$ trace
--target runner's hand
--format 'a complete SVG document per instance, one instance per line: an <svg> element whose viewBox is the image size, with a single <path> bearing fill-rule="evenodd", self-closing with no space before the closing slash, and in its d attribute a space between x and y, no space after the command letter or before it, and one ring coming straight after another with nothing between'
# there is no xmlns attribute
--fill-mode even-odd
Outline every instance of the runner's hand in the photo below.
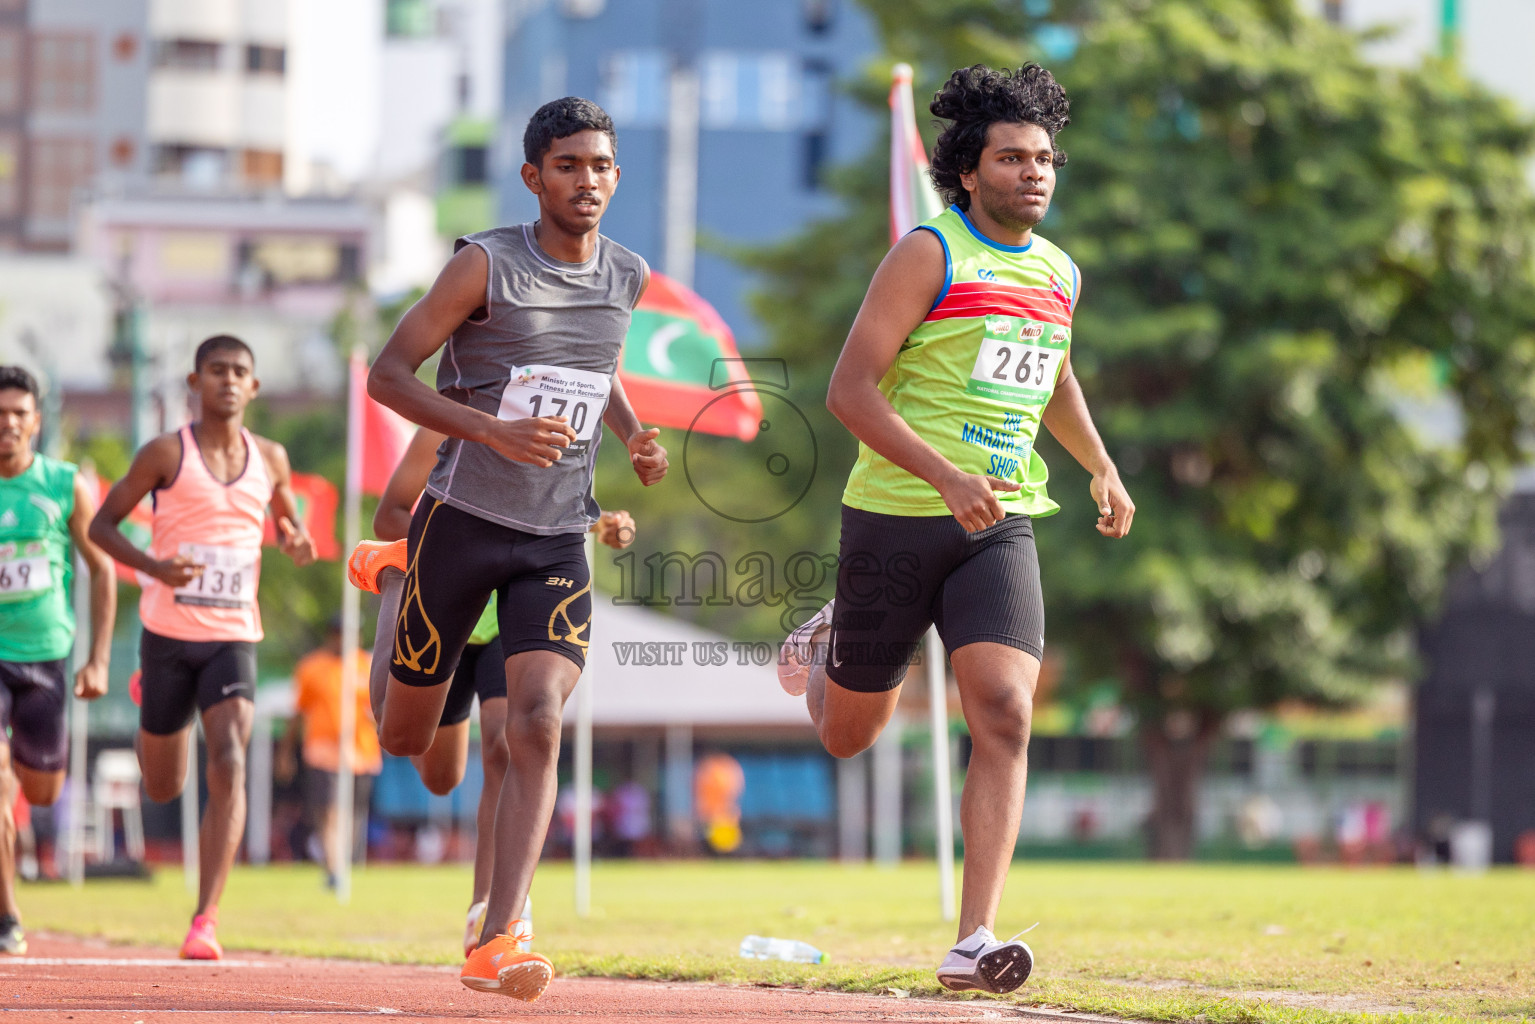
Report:
<svg viewBox="0 0 1535 1024"><path fill-rule="evenodd" d="M314 562L317 556L313 539L307 530L299 530L288 517L281 517L277 524L279 536L278 549L290 557L297 566L305 566Z"/></svg>
<svg viewBox="0 0 1535 1024"><path fill-rule="evenodd" d="M632 517L627 511L619 510L602 514L595 528L599 542L617 550L621 550L631 545L636 533L636 526Z"/></svg>
<svg viewBox="0 0 1535 1024"><path fill-rule="evenodd" d="M650 486L664 478L669 466L666 449L656 441L660 431L657 427L638 432L627 440L627 445L634 470L644 486Z"/></svg>
<svg viewBox="0 0 1535 1024"><path fill-rule="evenodd" d="M149 574L158 580L174 588L181 588L203 574L204 566L183 555L179 554L170 559L156 561L154 567Z"/></svg>
<svg viewBox="0 0 1535 1024"><path fill-rule="evenodd" d="M1005 514L994 492L1016 492L1022 488L1018 482L1006 481L980 474L956 473L949 482L939 488L940 494L949 510L968 532L976 532L987 528L1002 520Z"/></svg>
<svg viewBox="0 0 1535 1024"><path fill-rule="evenodd" d="M108 689L108 667L106 661L89 660L76 674L74 696L84 700L94 700L106 694Z"/></svg>
<svg viewBox="0 0 1535 1024"><path fill-rule="evenodd" d="M561 450L577 440L576 432L569 426L567 416L537 417L497 422L487 443L493 450L513 461L548 467L561 458Z"/></svg>
<svg viewBox="0 0 1535 1024"><path fill-rule="evenodd" d="M1104 536L1117 539L1126 536L1131 528L1135 507L1115 470L1111 468L1107 473L1091 478L1090 492L1101 514L1096 524L1098 532Z"/></svg>

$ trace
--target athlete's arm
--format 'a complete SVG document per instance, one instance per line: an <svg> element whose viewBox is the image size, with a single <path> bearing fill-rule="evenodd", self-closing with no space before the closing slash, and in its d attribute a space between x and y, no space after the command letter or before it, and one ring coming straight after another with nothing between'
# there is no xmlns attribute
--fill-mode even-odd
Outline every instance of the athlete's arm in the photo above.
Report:
<svg viewBox="0 0 1535 1024"><path fill-rule="evenodd" d="M443 434L420 427L413 436L402 459L393 472L380 499L373 521L374 534L381 540L394 541L407 536L414 507L422 493L435 463L435 452L445 438Z"/></svg>
<svg viewBox="0 0 1535 1024"><path fill-rule="evenodd" d="M116 582L115 571L111 558L89 539L90 524L95 512L94 497L82 476L76 474L74 482L74 507L67 523L75 546L86 565L90 579L90 651L86 664L76 672L74 693L78 697L89 701L107 693L111 642L115 624L116 602Z"/></svg>
<svg viewBox="0 0 1535 1024"><path fill-rule="evenodd" d="M666 449L656 441L660 431L657 427L644 430L627 397L616 372L612 378L609 402L604 415L604 423L619 437L625 440L632 466L644 486L649 486L663 479L669 466Z"/></svg>
<svg viewBox="0 0 1535 1024"><path fill-rule="evenodd" d="M636 536L636 523L626 509L602 513L597 523L591 528L591 532L597 533L597 541L618 551L627 548Z"/></svg>
<svg viewBox="0 0 1535 1024"><path fill-rule="evenodd" d="M485 253L478 245L467 245L450 259L428 292L406 312L372 366L368 380L368 395L415 423L446 435L483 443L509 459L547 467L560 457L560 449L577 439L565 417L542 417L505 421L449 399L415 377L418 370L476 310L485 306L489 268Z"/></svg>
<svg viewBox="0 0 1535 1024"><path fill-rule="evenodd" d="M202 573L203 566L180 554L160 561L137 548L121 531L119 525L148 492L170 485L181 464L181 440L179 434L166 434L148 443L138 452L124 477L112 486L90 523L88 537L94 544L117 562L147 574L172 587L182 587Z"/></svg>
<svg viewBox="0 0 1535 1024"><path fill-rule="evenodd" d="M1004 512L993 491L1018 491L1022 485L978 474L965 474L925 441L897 414L878 386L909 334L921 324L937 299L946 272L942 243L932 231L916 229L899 240L877 269L831 378L827 400L828 409L865 445L933 486L960 523L972 533L1002 520Z"/></svg>
<svg viewBox="0 0 1535 1024"><path fill-rule="evenodd" d="M1054 393L1042 414L1042 422L1056 439L1092 476L1089 490L1101 514L1096 527L1102 535L1116 539L1124 537L1131 528L1135 507L1128 494L1093 422L1079 383L1072 371L1068 352L1063 361Z"/></svg>
<svg viewBox="0 0 1535 1024"><path fill-rule="evenodd" d="M292 488L292 474L287 452L281 444L264 438L257 438L258 447L267 464L273 484L270 506L277 528L279 550L290 557L298 567L308 565L316 560L315 543L302 520Z"/></svg>

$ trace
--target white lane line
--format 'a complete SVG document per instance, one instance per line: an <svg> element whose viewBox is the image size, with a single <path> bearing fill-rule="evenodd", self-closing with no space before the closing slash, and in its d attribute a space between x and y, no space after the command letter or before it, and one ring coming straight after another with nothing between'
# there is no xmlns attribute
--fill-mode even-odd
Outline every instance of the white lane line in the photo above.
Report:
<svg viewBox="0 0 1535 1024"><path fill-rule="evenodd" d="M98 966L121 967L183 967L196 969L217 967L258 968L285 966L279 962L236 960L194 960L143 958L105 958L9 957L0 962L0 968L15 966L68 966L75 967Z"/></svg>

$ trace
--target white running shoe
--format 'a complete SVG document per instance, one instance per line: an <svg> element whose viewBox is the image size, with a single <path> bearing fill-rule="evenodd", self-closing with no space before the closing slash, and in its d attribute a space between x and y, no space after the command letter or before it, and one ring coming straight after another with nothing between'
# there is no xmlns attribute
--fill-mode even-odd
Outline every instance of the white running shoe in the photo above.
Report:
<svg viewBox="0 0 1535 1024"><path fill-rule="evenodd" d="M466 958L478 947L489 902L482 900L472 905L468 910L464 940L464 954ZM526 899L520 920L525 922L530 933L532 926L532 903L530 894ZM518 943L518 952L531 952L531 942L525 940Z"/></svg>
<svg viewBox="0 0 1535 1024"><path fill-rule="evenodd" d="M1001 942L986 926L981 926L966 940L953 946L937 970L937 980L952 991L976 990L999 994L1013 991L1023 984L1030 975L1034 963L1031 948L1016 936L1009 940Z"/></svg>
<svg viewBox="0 0 1535 1024"><path fill-rule="evenodd" d="M781 647L777 669L780 683L783 689L793 697L805 694L812 666L816 663L814 635L823 628L830 629L834 610L834 601L829 601L803 624L790 633Z"/></svg>

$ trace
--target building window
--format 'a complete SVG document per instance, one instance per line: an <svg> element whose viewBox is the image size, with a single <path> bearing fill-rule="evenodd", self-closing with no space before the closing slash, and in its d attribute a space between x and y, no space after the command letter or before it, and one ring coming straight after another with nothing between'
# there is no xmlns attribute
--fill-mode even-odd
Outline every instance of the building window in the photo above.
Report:
<svg viewBox="0 0 1535 1024"><path fill-rule="evenodd" d="M260 73L283 74L285 70L285 49L281 47L258 45L247 45L245 49L246 55L245 67L247 72L255 74Z"/></svg>
<svg viewBox="0 0 1535 1024"><path fill-rule="evenodd" d="M436 21L431 3L426 0L387 0L385 11L386 34L392 38L428 38L436 35Z"/></svg>
<svg viewBox="0 0 1535 1024"><path fill-rule="evenodd" d="M21 109L23 85L23 53L24 39L20 30L0 29L0 115L18 113Z"/></svg>
<svg viewBox="0 0 1535 1024"><path fill-rule="evenodd" d="M828 31L834 22L837 10L837 0L801 0L804 19L807 30L813 34L822 34Z"/></svg>
<svg viewBox="0 0 1535 1024"><path fill-rule="evenodd" d="M124 62L130 61L137 55L139 42L138 37L130 32L122 32L114 40L112 48L114 57L118 60Z"/></svg>
<svg viewBox="0 0 1535 1024"><path fill-rule="evenodd" d="M157 175L176 179L189 187L197 189L213 189L223 184L228 168L228 154L224 149L164 144L155 147L152 160L154 171Z"/></svg>
<svg viewBox="0 0 1535 1024"><path fill-rule="evenodd" d="M94 142L89 139L43 139L33 139L31 147L30 178L30 216L41 219L60 219L68 217L75 193L89 184L94 170Z"/></svg>
<svg viewBox="0 0 1535 1024"><path fill-rule="evenodd" d="M20 170L21 140L19 134L7 132L0 132L0 219L15 217L20 214Z"/></svg>
<svg viewBox="0 0 1535 1024"><path fill-rule="evenodd" d="M804 116L800 103L803 86L800 65L791 53L784 51L755 52L717 50L704 53L701 61L702 123L704 128L769 131L789 131L803 124Z"/></svg>
<svg viewBox="0 0 1535 1024"><path fill-rule="evenodd" d="M190 70L219 70L223 44L209 41L181 39L157 40L154 46L154 63L156 67Z"/></svg>
<svg viewBox="0 0 1535 1024"><path fill-rule="evenodd" d="M663 126L667 121L670 58L666 51L658 49L633 49L611 52L602 62L598 102L620 128L651 128Z"/></svg>
<svg viewBox="0 0 1535 1024"><path fill-rule="evenodd" d="M33 102L38 110L53 112L87 113L94 109L95 85L95 40L92 35L76 33L39 33L33 39Z"/></svg>
<svg viewBox="0 0 1535 1024"><path fill-rule="evenodd" d="M1344 5L1343 0L1323 0L1322 9L1323 16L1330 24L1339 25L1343 24Z"/></svg>
<svg viewBox="0 0 1535 1024"><path fill-rule="evenodd" d="M488 148L483 145L465 145L457 148L458 184L468 186L485 185L488 181Z"/></svg>
<svg viewBox="0 0 1535 1024"><path fill-rule="evenodd" d="M833 77L831 67L823 61L811 60L805 62L802 70L799 107L801 111L803 134L802 149L802 185L806 190L815 191L824 187L823 177L830 150L833 89Z"/></svg>
<svg viewBox="0 0 1535 1024"><path fill-rule="evenodd" d="M283 169L283 155L280 151L248 150L243 151L241 161L242 176L246 183L258 186L278 186L282 183Z"/></svg>
<svg viewBox="0 0 1535 1024"><path fill-rule="evenodd" d="M118 167L127 167L132 164L136 151L136 147L133 139L126 136L119 136L112 143L110 149L111 162Z"/></svg>

